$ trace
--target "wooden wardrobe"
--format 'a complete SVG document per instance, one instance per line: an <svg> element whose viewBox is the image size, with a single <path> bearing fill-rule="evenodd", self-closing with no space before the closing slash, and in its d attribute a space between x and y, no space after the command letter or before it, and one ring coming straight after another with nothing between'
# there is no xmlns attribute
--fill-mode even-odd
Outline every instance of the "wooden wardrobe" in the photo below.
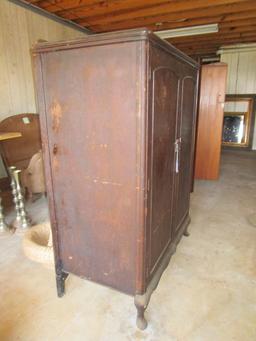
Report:
<svg viewBox="0 0 256 341"><path fill-rule="evenodd" d="M110 287L134 296L137 310L137 326L142 329L148 325L143 315L150 298L182 235L186 234L189 221L189 208L190 186L194 143L195 111L196 106L198 65L191 59L147 30L142 29L89 36L79 40L65 42L39 44L33 51L47 186L53 235L58 295L63 296L65 278L71 273Z"/></svg>
<svg viewBox="0 0 256 341"><path fill-rule="evenodd" d="M215 63L211 64L201 66L200 94L198 120L197 131L197 137L195 161L195 179L214 180L218 179L219 175L222 137L226 85L227 69L227 64L223 63Z"/></svg>

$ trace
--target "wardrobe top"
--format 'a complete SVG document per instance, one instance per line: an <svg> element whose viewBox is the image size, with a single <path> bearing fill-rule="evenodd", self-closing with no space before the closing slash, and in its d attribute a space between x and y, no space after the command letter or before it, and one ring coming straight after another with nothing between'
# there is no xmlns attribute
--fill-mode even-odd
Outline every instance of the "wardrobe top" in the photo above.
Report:
<svg viewBox="0 0 256 341"><path fill-rule="evenodd" d="M139 29L133 29L104 33L88 35L84 37L70 40L55 42L41 42L34 45L32 49L32 54L35 55L42 53L65 50L74 49L92 46L112 44L147 40L153 43L158 45L169 52L169 53L178 57L188 63L195 68L199 68L198 63L184 53L177 49L173 45L166 41L160 38L155 34L151 31L145 28Z"/></svg>

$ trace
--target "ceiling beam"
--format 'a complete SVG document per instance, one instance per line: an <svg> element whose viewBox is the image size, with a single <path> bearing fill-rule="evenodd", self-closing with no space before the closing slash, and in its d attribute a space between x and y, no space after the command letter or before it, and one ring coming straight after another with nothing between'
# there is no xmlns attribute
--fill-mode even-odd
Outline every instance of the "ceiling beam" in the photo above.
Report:
<svg viewBox="0 0 256 341"><path fill-rule="evenodd" d="M53 3L48 0L38 1L38 5L48 10L49 11L54 12L60 15L70 12L82 11L85 16L93 13L93 15L98 15L114 13L118 11L123 10L129 11L135 9L139 9L147 7L158 6L156 5L166 4L170 3L170 0L146 0L142 1L134 0L123 1L113 0L68 0L59 0ZM175 6L176 1L172 0Z"/></svg>
<svg viewBox="0 0 256 341"><path fill-rule="evenodd" d="M59 15L64 16L70 19L74 19L78 17L84 18L87 21L103 23L112 22L150 16L155 16L159 14L172 13L178 13L184 11L195 10L205 8L211 8L220 5L227 5L239 3L242 3L246 0L191 0L187 1L175 0L170 1L156 0L147 0L141 1L129 0L127 1L113 1L107 2L107 6L92 6L80 7L70 10L63 10L55 13Z"/></svg>
<svg viewBox="0 0 256 341"><path fill-rule="evenodd" d="M247 26L240 26L234 27L236 26L226 27L221 27L219 31L219 34L234 33L241 33L245 32L254 31L256 34L256 21L253 26L248 24Z"/></svg>
<svg viewBox="0 0 256 341"><path fill-rule="evenodd" d="M135 8L128 11L118 11L108 15L104 14L96 16L95 15L91 16L86 15L86 19L95 24L102 24L120 22L120 21L137 20L141 18L153 17L157 17L163 15L178 15L178 19L182 18L184 13L191 11L195 12L206 9L210 9L212 10L217 7L233 6L238 5L244 4L245 0L207 0L209 1L201 0L192 0L188 1L176 1L168 2L168 4L162 4L148 7L144 6L138 10ZM83 15L80 13L80 17Z"/></svg>
<svg viewBox="0 0 256 341"><path fill-rule="evenodd" d="M244 43L255 43L256 41L256 35L255 37L247 38L248 39L233 38L228 41L217 41L212 43L206 44L199 43L195 44L188 45L178 44L174 42L170 43L179 49L190 51L193 50L208 49L212 49L216 48L216 50L223 46L231 45L239 43L243 44Z"/></svg>
<svg viewBox="0 0 256 341"><path fill-rule="evenodd" d="M194 44L193 43L187 44L178 44L174 42L171 42L171 44L188 54L201 52L203 50L215 50L216 52L223 46L227 46L231 45L232 46L235 44L242 44L247 43L245 44L255 43L256 41L256 35L249 37L245 38L235 37L231 38L228 40L224 40L209 42L208 43L202 42L198 42Z"/></svg>
<svg viewBox="0 0 256 341"><path fill-rule="evenodd" d="M164 14L160 14L151 16L138 17L131 19L127 20L123 19L117 22L113 21L105 21L100 20L95 22L96 21L89 20L88 21L92 29L96 31L116 30L124 28L133 28L142 26L142 22L144 26L153 25L157 22L173 22L177 21L182 22L182 20L187 21L187 20L197 18L197 19L204 18L215 17L219 16L225 20L225 18L234 14L238 14L242 11L243 12L247 12L248 14L252 11L256 12L256 1L245 1L241 3L237 3L228 5L223 5L195 10L184 11L172 13L165 12ZM82 25L88 20L82 18L74 21Z"/></svg>
<svg viewBox="0 0 256 341"><path fill-rule="evenodd" d="M256 25L256 14L255 12L255 17L251 18L241 19L230 21L220 23L220 27L221 29L231 27L239 27L251 25Z"/></svg>
<svg viewBox="0 0 256 341"><path fill-rule="evenodd" d="M159 26L154 25L156 24L147 25L147 28L153 30L153 31L173 29L186 27L202 25L209 24L218 23L220 28L225 27L238 26L242 26L247 24L253 24L252 25L256 23L256 11L252 11L248 13L248 11L247 11L239 13L241 14L240 18L234 20L234 16L230 17L231 16L218 16L212 17L194 18L181 22L166 22Z"/></svg>
<svg viewBox="0 0 256 341"><path fill-rule="evenodd" d="M96 32L101 32L145 26L154 31L217 23L219 24L219 32L206 35L202 35L182 37L177 37L169 39L170 42L188 54L215 53L223 45L238 43L256 42L256 0L154 0L47 0L8 0L25 6L66 25L71 26L88 34L88 30L80 26L85 26ZM44 8L40 10L37 6ZM48 11L53 12L51 15Z"/></svg>
<svg viewBox="0 0 256 341"><path fill-rule="evenodd" d="M204 50L190 51L182 50L181 48L181 51L190 56L217 56L216 51L217 53L217 49L211 50Z"/></svg>
<svg viewBox="0 0 256 341"><path fill-rule="evenodd" d="M114 0L54 0L27 0L30 2L37 3L35 4L45 9L54 13L55 13L61 10L73 10L79 7L80 8L88 8L95 9L99 7L105 8L109 6L109 4ZM167 0L161 0L162 2ZM119 1L117 0L117 2L121 2ZM127 3L127 1L124 2Z"/></svg>
<svg viewBox="0 0 256 341"><path fill-rule="evenodd" d="M204 43L230 39L234 37L237 38L241 38L252 37L256 36L256 30L251 30L253 31L244 32L240 33L238 32L230 33L214 34L201 35L185 37L180 37L170 38L166 40L172 43L173 42L183 44L191 44L189 43L195 44L198 42L204 42Z"/></svg>
<svg viewBox="0 0 256 341"><path fill-rule="evenodd" d="M174 46L183 51L185 51L191 53L191 51L194 53L198 53L204 51L208 51L215 52L216 54L217 49L218 51L219 45L214 46L210 47L205 47L203 46L195 48L191 48L177 47L174 43L173 47Z"/></svg>

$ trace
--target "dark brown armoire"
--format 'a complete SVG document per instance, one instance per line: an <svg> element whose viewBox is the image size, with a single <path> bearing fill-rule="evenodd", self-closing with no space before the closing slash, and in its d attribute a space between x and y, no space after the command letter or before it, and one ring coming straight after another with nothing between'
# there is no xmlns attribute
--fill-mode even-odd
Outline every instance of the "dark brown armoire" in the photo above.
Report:
<svg viewBox="0 0 256 341"><path fill-rule="evenodd" d="M88 36L82 39L64 42L39 44L33 49L38 105L40 116L46 180L53 235L58 296L64 295L64 282L68 273L74 274L134 296L137 310L137 326L142 329L148 325L143 315L150 298L182 235L186 234L189 221L189 204L194 145L198 65L187 56L149 31L141 29Z"/></svg>

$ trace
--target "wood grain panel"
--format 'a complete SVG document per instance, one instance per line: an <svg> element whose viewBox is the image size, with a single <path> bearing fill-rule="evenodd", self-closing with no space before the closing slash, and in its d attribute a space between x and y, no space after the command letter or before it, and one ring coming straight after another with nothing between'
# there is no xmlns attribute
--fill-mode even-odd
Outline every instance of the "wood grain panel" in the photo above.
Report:
<svg viewBox="0 0 256 341"><path fill-rule="evenodd" d="M216 63L202 66L201 75L200 97L199 106L196 152L195 169L195 179L216 180L219 176L219 169L221 145L221 140L223 121L223 104L225 100L225 90L227 69L227 65L224 63Z"/></svg>
<svg viewBox="0 0 256 341"><path fill-rule="evenodd" d="M156 49L152 49L151 55L153 72L152 77L153 81L152 86L153 90L152 103L152 125L153 129L152 144L152 161L151 170L152 174L151 205L151 253L150 266L151 274L160 258L162 250L164 250L170 241L171 237L171 221L173 214L172 210L173 202L172 194L174 190L174 173L173 169L174 159L174 150L177 108L177 101L179 85L179 77L175 72L173 64L176 66L176 62L171 59L169 55L161 53Z"/></svg>
<svg viewBox="0 0 256 341"><path fill-rule="evenodd" d="M251 36L253 37L247 37L242 39L238 37L237 38L227 39L223 41L219 40L215 42L216 41L212 41L211 43L202 42L194 43L193 45L187 44L183 44L185 45L173 43L177 48L181 50L187 54L191 56L194 55L204 56L208 54L209 53L213 53L216 57L216 51L220 48L222 44L228 45L232 44L245 43L254 43L256 38L255 39L255 35Z"/></svg>
<svg viewBox="0 0 256 341"><path fill-rule="evenodd" d="M98 0L67 0L49 1L43 0L45 1L39 1L35 4L49 11L60 15L69 14L71 15L76 14L86 17L93 17L99 15L112 15L129 13L143 9L147 10L148 8L155 9L154 14L156 14L162 7L167 5L170 11L179 11L183 10L203 7L220 5L241 2L245 0L208 0L206 5L204 0L192 0L188 1L180 0L131 0L110 0L106 1ZM162 8L162 12L166 9Z"/></svg>
<svg viewBox="0 0 256 341"><path fill-rule="evenodd" d="M200 44L200 43L205 45L207 42L207 46L213 44L217 44L223 41L224 43L228 41L231 41L239 39L243 42L243 39L248 39L252 38L255 39L256 37L256 32L252 31L248 31L250 32L237 33L217 34L219 35L212 34L212 39L213 40L209 41L209 37L203 36L197 36L197 38L193 37L169 39L168 40L170 43L178 45L187 45L192 47L193 46Z"/></svg>
<svg viewBox="0 0 256 341"><path fill-rule="evenodd" d="M207 3L203 0L177 1L166 1L160 0L140 2L132 0L128 1L122 2L111 2L106 6L90 9L89 7L79 7L70 11L65 11L67 18L74 19L74 16L84 17L87 21L104 23L109 22L116 22L116 21L132 19L142 17L142 18L167 13L176 13L181 11L196 10L206 8L212 8L219 5L236 4L234 3L244 2L244 0L208 0Z"/></svg>
<svg viewBox="0 0 256 341"><path fill-rule="evenodd" d="M200 48L196 51L194 42L198 42L199 37L194 41L194 37L188 41L189 49L181 47L186 53L199 55L216 54L217 50L224 44L230 44L234 42L248 42L256 41L255 27L256 25L256 0L250 0L171 0L62 0L55 1L45 0L27 0L26 2L30 3L58 16L67 20L72 21L81 26L86 27L93 32L106 32L131 28L146 27L154 31L217 23L219 24L219 33L215 35L206 35L204 45L211 44L210 49ZM234 41L235 33L237 40Z"/></svg>
<svg viewBox="0 0 256 341"><path fill-rule="evenodd" d="M226 5L222 5L211 7L206 7L196 11L193 9L170 13L167 9L161 13L156 14L148 15L141 13L136 16L130 17L128 18L121 15L116 16L110 20L106 19L100 19L92 23L91 27L97 30L104 30L104 25L105 23L105 30L114 30L125 28L131 28L163 21L172 21L184 19L205 17L209 16L226 15L233 13L238 13L244 11L256 10L256 1L246 1L241 3L233 3ZM75 21L80 24L83 24L83 18ZM107 23L107 29L106 28Z"/></svg>
<svg viewBox="0 0 256 341"><path fill-rule="evenodd" d="M164 30L177 28L193 26L208 24L219 23L220 27L226 27L239 25L240 22L243 21L249 26L252 19L254 23L256 19L256 11L250 10L252 11L242 11L238 13L232 14L212 16L203 17L199 18L195 16L195 17L184 20L176 21L163 21L160 26L156 26L156 23L148 24L147 27L155 31L160 30Z"/></svg>
<svg viewBox="0 0 256 341"><path fill-rule="evenodd" d="M106 7L107 6L107 2L105 2L105 6L104 5L104 1L100 0L60 0L56 1L42 0L30 0L29 2L41 7L53 13L58 11L61 10L67 9L71 10L76 8L79 7L95 7L99 6L102 7Z"/></svg>

